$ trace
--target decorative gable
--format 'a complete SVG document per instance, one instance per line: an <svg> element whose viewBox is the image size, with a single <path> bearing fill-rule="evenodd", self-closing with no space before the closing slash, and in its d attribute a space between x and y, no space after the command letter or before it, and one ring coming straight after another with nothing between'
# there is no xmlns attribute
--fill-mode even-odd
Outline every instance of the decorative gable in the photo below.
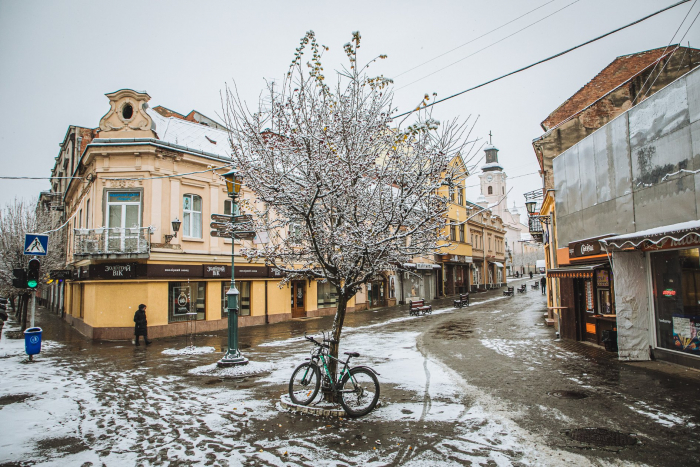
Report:
<svg viewBox="0 0 700 467"><path fill-rule="evenodd" d="M155 125L152 119L146 111L150 97L147 93L126 89L122 89L115 92L106 94L109 99L110 105L110 110L101 118L99 126L101 131L100 138L151 138L155 137Z"/></svg>

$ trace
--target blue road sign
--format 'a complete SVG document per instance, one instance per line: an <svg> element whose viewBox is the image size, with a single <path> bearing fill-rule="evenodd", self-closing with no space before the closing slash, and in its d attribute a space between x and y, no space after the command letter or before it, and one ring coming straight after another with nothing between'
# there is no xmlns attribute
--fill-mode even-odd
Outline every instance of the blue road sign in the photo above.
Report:
<svg viewBox="0 0 700 467"><path fill-rule="evenodd" d="M46 256L48 249L48 235L38 234L25 234L25 243L24 250L23 254L33 256Z"/></svg>

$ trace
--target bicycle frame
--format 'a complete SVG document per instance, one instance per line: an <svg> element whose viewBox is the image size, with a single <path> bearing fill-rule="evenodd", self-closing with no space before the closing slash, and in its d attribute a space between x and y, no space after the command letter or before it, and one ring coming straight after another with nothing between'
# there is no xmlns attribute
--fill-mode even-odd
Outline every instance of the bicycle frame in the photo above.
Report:
<svg viewBox="0 0 700 467"><path fill-rule="evenodd" d="M319 349L317 353L315 351L310 360L318 366L318 360L320 359L325 373L328 377L331 384L331 389L334 393L345 392L352 392L350 391L343 391L339 390L338 386L346 372L350 371L349 362L350 357L344 362L330 355L323 353L322 349ZM343 364L343 368L339 373L337 379L334 374L333 376L328 368L328 364L324 356ZM305 381L310 370L307 368L301 380ZM356 381L350 373L350 378L353 383Z"/></svg>

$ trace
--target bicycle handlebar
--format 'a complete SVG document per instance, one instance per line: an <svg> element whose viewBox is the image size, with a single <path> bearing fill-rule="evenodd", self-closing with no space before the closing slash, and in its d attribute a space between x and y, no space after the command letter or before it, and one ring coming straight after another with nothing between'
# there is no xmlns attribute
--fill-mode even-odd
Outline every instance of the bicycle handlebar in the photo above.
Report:
<svg viewBox="0 0 700 467"><path fill-rule="evenodd" d="M304 338L310 341L316 345L320 347L329 348L330 346L324 342L327 342L331 344L336 344L339 342L333 339L323 339L324 343L321 343L314 339L313 336L307 336L305 332L304 337Z"/></svg>

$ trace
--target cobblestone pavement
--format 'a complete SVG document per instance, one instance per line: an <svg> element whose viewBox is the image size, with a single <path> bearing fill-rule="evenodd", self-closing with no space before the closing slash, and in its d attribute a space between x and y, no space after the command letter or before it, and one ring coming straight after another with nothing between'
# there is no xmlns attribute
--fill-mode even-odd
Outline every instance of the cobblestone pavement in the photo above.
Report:
<svg viewBox="0 0 700 467"><path fill-rule="evenodd" d="M382 405L368 416L355 420L291 414L278 404L294 367L308 356L309 347L300 336L329 329L332 317L240 329L241 348L252 364L237 370L218 371L214 366L226 344L225 332L196 336L196 354L185 354L186 338L160 339L148 347L136 347L125 342L90 342L45 310L38 318L47 344L35 363L28 363L19 340L7 339L8 323L0 347L0 466L29 465L506 465L700 465L699 437L698 372L662 363L622 364L598 347L556 340L553 331L543 325L544 297L535 291L504 298L499 290L473 295L471 308L441 308L431 316L409 317L404 307L348 314L341 349L362 353L353 363L373 366L380 374ZM604 428L634 435L635 446L601 447L572 440L566 432L579 428Z"/></svg>

